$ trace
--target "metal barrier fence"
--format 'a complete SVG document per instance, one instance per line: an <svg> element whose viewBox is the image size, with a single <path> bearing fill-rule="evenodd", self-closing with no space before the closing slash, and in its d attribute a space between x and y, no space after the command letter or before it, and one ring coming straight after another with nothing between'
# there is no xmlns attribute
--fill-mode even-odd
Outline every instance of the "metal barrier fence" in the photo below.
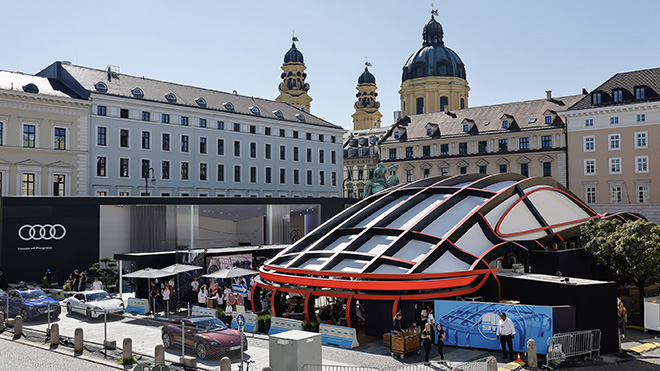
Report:
<svg viewBox="0 0 660 371"><path fill-rule="evenodd" d="M308 364L304 364L302 370L303 371L381 371L377 368L370 367L350 366L328 365Z"/></svg>
<svg viewBox="0 0 660 371"><path fill-rule="evenodd" d="M428 365L422 364L417 364L407 365L388 367L382 368L381 371L432 371L445 370L449 370L448 365L443 363L437 362L433 362Z"/></svg>
<svg viewBox="0 0 660 371"><path fill-rule="evenodd" d="M593 330L588 330L565 333L556 334L551 338L549 338L547 343L548 347L548 351L546 359L546 366L552 362L557 364L570 357L588 354L590 358L593 358L594 353L600 357L600 350L601 332L598 328Z"/></svg>
<svg viewBox="0 0 660 371"><path fill-rule="evenodd" d="M486 357L468 362L460 363L453 363L451 366L451 370L456 371L477 371L498 370L498 364L496 358L492 356Z"/></svg>

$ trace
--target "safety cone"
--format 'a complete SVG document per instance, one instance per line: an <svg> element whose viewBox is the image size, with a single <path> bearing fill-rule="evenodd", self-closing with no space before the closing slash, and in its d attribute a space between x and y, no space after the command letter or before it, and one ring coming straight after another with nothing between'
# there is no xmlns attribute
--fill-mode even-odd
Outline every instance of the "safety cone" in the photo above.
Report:
<svg viewBox="0 0 660 371"><path fill-rule="evenodd" d="M521 363L523 362L520 357L520 353L517 353L517 357L516 362L520 362Z"/></svg>

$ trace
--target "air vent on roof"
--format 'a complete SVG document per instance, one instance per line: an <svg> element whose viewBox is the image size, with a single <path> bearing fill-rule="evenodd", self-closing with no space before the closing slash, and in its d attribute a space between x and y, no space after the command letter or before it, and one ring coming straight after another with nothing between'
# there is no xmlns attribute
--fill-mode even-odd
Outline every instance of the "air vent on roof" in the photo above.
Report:
<svg viewBox="0 0 660 371"><path fill-rule="evenodd" d="M233 104L230 102L226 102L222 105L229 111L233 111L232 112L235 110Z"/></svg>
<svg viewBox="0 0 660 371"><path fill-rule="evenodd" d="M200 106L201 107L205 108L207 107L207 103L205 99L201 97L195 99L196 104Z"/></svg>
<svg viewBox="0 0 660 371"><path fill-rule="evenodd" d="M135 88L131 90L131 92L134 96L138 98L142 98L144 97L144 93L142 89L138 88Z"/></svg>
<svg viewBox="0 0 660 371"><path fill-rule="evenodd" d="M276 110L272 112L277 118L282 119L283 119L283 114L281 110Z"/></svg>
<svg viewBox="0 0 660 371"><path fill-rule="evenodd" d="M103 82L97 82L94 86L95 90L100 93L106 93L108 89L108 86Z"/></svg>
<svg viewBox="0 0 660 371"><path fill-rule="evenodd" d="M305 117L304 115L300 114L295 114L295 116L298 120L302 122L306 122Z"/></svg>
<svg viewBox="0 0 660 371"><path fill-rule="evenodd" d="M254 106L251 106L249 109L252 113L256 115L260 115L260 111L258 107Z"/></svg>
<svg viewBox="0 0 660 371"><path fill-rule="evenodd" d="M165 99L169 102L172 103L176 103L177 101L177 97L173 93L169 93L165 95Z"/></svg>
<svg viewBox="0 0 660 371"><path fill-rule="evenodd" d="M35 84L31 83L28 83L22 87L23 91L30 93L34 93L37 94L39 93L39 89L38 88Z"/></svg>

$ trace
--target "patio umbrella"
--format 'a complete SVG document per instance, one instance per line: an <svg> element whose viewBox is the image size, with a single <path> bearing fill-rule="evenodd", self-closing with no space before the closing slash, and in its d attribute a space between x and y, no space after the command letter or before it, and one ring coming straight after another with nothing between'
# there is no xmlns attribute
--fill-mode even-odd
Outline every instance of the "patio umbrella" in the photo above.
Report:
<svg viewBox="0 0 660 371"><path fill-rule="evenodd" d="M164 277L173 274L159 269L150 268L147 268L129 273L123 275L124 278L146 278L151 279Z"/></svg>
<svg viewBox="0 0 660 371"><path fill-rule="evenodd" d="M176 281L177 288L174 290L181 290L178 293L182 292L181 288L179 284L179 273L181 273L198 270L202 270L203 267L193 265L177 263L161 269L160 270L164 272L168 272L171 274L175 274L177 282ZM181 299L180 293L177 298Z"/></svg>
<svg viewBox="0 0 660 371"><path fill-rule="evenodd" d="M248 269L233 267L226 268L220 269L212 273L204 275L201 277L212 278L218 278L225 279L250 275L258 273L259 272Z"/></svg>

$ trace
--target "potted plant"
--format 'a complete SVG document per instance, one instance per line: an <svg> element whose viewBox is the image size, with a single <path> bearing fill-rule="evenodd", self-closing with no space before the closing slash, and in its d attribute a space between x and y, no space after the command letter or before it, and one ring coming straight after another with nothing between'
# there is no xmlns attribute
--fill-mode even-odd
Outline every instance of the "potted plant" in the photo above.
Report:
<svg viewBox="0 0 660 371"><path fill-rule="evenodd" d="M221 319L224 323L224 318L225 314L223 309L221 308L217 308L216 314L217 318Z"/></svg>
<svg viewBox="0 0 660 371"><path fill-rule="evenodd" d="M311 323L306 321L303 321L302 324L302 329L305 331L312 331L311 327Z"/></svg>
<svg viewBox="0 0 660 371"><path fill-rule="evenodd" d="M319 323L317 322L313 321L311 322L310 323L310 331L318 333L319 331Z"/></svg>
<svg viewBox="0 0 660 371"><path fill-rule="evenodd" d="M264 333L268 333L270 329L270 324L272 316L268 314L257 317L259 322L259 320L262 320L263 322L263 331Z"/></svg>
<svg viewBox="0 0 660 371"><path fill-rule="evenodd" d="M265 322L264 316L258 316L257 319L257 326L256 330L258 333L262 333L264 332Z"/></svg>

